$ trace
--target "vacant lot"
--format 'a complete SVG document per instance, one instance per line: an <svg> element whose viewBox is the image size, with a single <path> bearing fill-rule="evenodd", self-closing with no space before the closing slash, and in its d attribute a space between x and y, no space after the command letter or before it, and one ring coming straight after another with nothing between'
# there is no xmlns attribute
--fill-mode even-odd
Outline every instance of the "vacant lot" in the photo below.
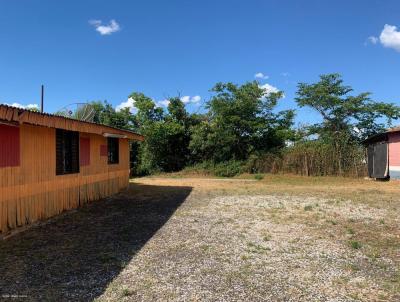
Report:
<svg viewBox="0 0 400 302"><path fill-rule="evenodd" d="M259 181L248 179L223 180L175 177L134 179L129 190L112 198L95 203L43 225L14 236L0 243L0 295L23 295L24 300L49 300L148 301L152 300L169 301L360 301L398 301L400 297L400 182L378 182L337 178L310 178L279 176L269 176Z"/></svg>

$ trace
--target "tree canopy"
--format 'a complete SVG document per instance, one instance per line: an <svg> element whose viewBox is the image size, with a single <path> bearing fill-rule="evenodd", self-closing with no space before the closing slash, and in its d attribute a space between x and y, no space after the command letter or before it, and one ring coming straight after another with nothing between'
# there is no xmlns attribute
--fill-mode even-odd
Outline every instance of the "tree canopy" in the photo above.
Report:
<svg viewBox="0 0 400 302"><path fill-rule="evenodd" d="M344 84L340 74L321 75L316 83L299 83L295 100L299 107L310 107L320 114L322 120L308 126L294 127L295 109L278 111L278 104L284 95L282 91L274 92L267 92L258 81L252 81L239 85L232 83L217 83L211 90L212 94L202 113L189 113L179 96L169 98L167 108L160 107L149 97L139 92L134 92L128 96L134 101L135 109L124 108L117 111L107 102L96 101L91 103L95 109L95 122L136 131L147 137L143 143L132 143L131 160L135 174L147 174L159 171L178 171L190 165L205 163L216 165L233 162L234 171L238 171L241 163L258 162L257 166L250 171L260 170L260 165L272 167L271 157L281 161L274 166L291 171L310 171L313 166L317 175L342 174L351 166L361 166L363 162L363 154L360 142L367 137L382 130L400 117L400 108L393 104L373 100L368 92L354 94L353 88Z"/></svg>
<svg viewBox="0 0 400 302"><path fill-rule="evenodd" d="M384 130L386 126L391 124L392 120L400 118L400 111L399 107L391 103L379 102L372 100L369 92L364 92L357 95L348 95L354 91L352 87L343 84L342 77L338 74L320 75L320 81L312 84L302 83L298 84L298 90L296 99L297 103L300 107L310 107L317 111L322 117L322 122L314 124L310 129L311 132L316 133L324 137L336 137L339 132L348 134L355 139L362 140L373 134Z"/></svg>

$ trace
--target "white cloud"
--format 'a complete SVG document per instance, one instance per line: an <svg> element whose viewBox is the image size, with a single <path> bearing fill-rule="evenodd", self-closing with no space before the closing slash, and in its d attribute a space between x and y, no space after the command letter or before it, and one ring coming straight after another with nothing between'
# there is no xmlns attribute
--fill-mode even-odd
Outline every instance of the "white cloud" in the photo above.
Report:
<svg viewBox="0 0 400 302"><path fill-rule="evenodd" d="M112 33L120 31L120 26L113 18L109 23L108 25L103 25L101 20L90 20L89 23L90 25L94 26L96 31L97 31L102 35L111 35Z"/></svg>
<svg viewBox="0 0 400 302"><path fill-rule="evenodd" d="M170 102L168 99L166 99L156 102L156 105L159 107L169 107L167 106L171 103Z"/></svg>
<svg viewBox="0 0 400 302"><path fill-rule="evenodd" d="M261 72L259 72L255 74L254 77L258 79L267 79L270 77L267 75L265 75Z"/></svg>
<svg viewBox="0 0 400 302"><path fill-rule="evenodd" d="M395 49L395 50L400 52L400 32L398 31L396 26L385 24L385 25L381 33L379 38L380 42L384 47L391 48Z"/></svg>
<svg viewBox="0 0 400 302"><path fill-rule="evenodd" d="M263 85L260 85L260 89L261 87L264 91L265 92L264 95L266 95L266 96L272 93L280 92L278 88L271 85L267 83Z"/></svg>
<svg viewBox="0 0 400 302"><path fill-rule="evenodd" d="M25 105L15 102L11 104L5 103L3 103L9 106L15 107L23 109L39 109L39 105L37 104L29 104Z"/></svg>
<svg viewBox="0 0 400 302"><path fill-rule="evenodd" d="M290 75L290 73L288 72L283 72L282 71L281 76L285 77L289 77Z"/></svg>
<svg viewBox="0 0 400 302"><path fill-rule="evenodd" d="M367 41L371 43L372 44L377 44L379 40L378 38L374 36L371 36L367 38Z"/></svg>
<svg viewBox="0 0 400 302"><path fill-rule="evenodd" d="M196 103L200 102L201 98L199 95L195 95L197 96L185 96L181 97L181 101L185 104L192 103Z"/></svg>
<svg viewBox="0 0 400 302"><path fill-rule="evenodd" d="M135 106L135 100L131 97L126 100L128 101L123 102L120 104L116 106L116 111L118 112L125 108L129 108L129 111L134 114L137 112L137 108Z"/></svg>

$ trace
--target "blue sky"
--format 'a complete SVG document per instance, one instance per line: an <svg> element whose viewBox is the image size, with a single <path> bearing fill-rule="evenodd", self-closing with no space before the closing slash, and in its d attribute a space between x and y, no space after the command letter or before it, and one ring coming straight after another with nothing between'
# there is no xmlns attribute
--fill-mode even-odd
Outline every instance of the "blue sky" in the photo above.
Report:
<svg viewBox="0 0 400 302"><path fill-rule="evenodd" d="M364 1L258 1L254 0L244 1L182 1L60 1L38 0L12 1L0 0L0 102L6 103L35 104L39 102L41 84L45 84L45 111L53 112L70 103L97 100L107 100L116 106L126 101L129 94L134 91L142 92L159 102L170 96L187 96L189 110L196 111L210 96L209 89L218 81L231 81L237 83L253 80L256 73L262 73L269 77L260 81L284 91L286 96L279 108L295 108L294 100L297 82L316 82L319 74L337 72L342 74L347 84L352 85L357 92L370 91L375 99L400 104L400 34L395 26L400 26L400 1ZM311 110L303 109L298 112L297 122L313 122L316 116Z"/></svg>

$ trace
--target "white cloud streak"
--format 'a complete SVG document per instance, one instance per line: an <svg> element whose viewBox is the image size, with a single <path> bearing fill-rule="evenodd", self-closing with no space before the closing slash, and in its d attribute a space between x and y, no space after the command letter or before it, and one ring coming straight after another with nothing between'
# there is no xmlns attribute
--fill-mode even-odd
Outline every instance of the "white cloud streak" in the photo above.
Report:
<svg viewBox="0 0 400 302"><path fill-rule="evenodd" d="M261 72L256 73L254 76L256 79L264 79L264 80L269 78L269 76L267 75L265 75Z"/></svg>
<svg viewBox="0 0 400 302"><path fill-rule="evenodd" d="M272 93L280 92L278 88L271 85L267 83L266 84L260 85L260 89L261 88L263 89L265 93L263 93L267 96Z"/></svg>
<svg viewBox="0 0 400 302"><path fill-rule="evenodd" d="M394 49L399 52L400 52L400 33L397 28L396 26L385 24L383 29L379 37L379 40L381 44L385 47Z"/></svg>
<svg viewBox="0 0 400 302"><path fill-rule="evenodd" d="M379 40L378 38L374 36L371 36L367 38L368 42L370 42L372 44L377 44Z"/></svg>
<svg viewBox="0 0 400 302"><path fill-rule="evenodd" d="M3 103L6 105L19 108L24 109L39 109L39 105L37 104L29 104L25 105L15 102L13 103Z"/></svg>
<svg viewBox="0 0 400 302"><path fill-rule="evenodd" d="M137 112L137 108L135 106L135 100L131 97L126 100L128 101L123 102L120 104L116 106L116 111L119 112L123 109L128 108L129 108L129 111L134 114Z"/></svg>
<svg viewBox="0 0 400 302"><path fill-rule="evenodd" d="M137 109L135 106L135 101L133 98L129 98L124 102L123 102L115 107L115 110L118 112L125 108L129 108L129 109L132 114L136 114L137 113ZM180 98L182 102L186 105L187 104L197 104L200 102L201 98L198 94L194 96L184 96ZM165 100L156 101L154 100L155 105L158 107L168 107L169 103L171 102L167 99L163 99Z"/></svg>
<svg viewBox="0 0 400 302"><path fill-rule="evenodd" d="M197 96L185 96L181 97L181 101L185 104L193 103L197 103L200 102L201 98L199 95L195 95Z"/></svg>
<svg viewBox="0 0 400 302"><path fill-rule="evenodd" d="M166 99L156 102L156 105L159 107L169 107L167 106L171 103L170 102L168 99Z"/></svg>
<svg viewBox="0 0 400 302"><path fill-rule="evenodd" d="M102 21L100 20L90 20L89 23L91 25L95 28L95 30L99 32L102 35L110 35L121 30L120 26L113 18L109 23L108 25L103 25Z"/></svg>

